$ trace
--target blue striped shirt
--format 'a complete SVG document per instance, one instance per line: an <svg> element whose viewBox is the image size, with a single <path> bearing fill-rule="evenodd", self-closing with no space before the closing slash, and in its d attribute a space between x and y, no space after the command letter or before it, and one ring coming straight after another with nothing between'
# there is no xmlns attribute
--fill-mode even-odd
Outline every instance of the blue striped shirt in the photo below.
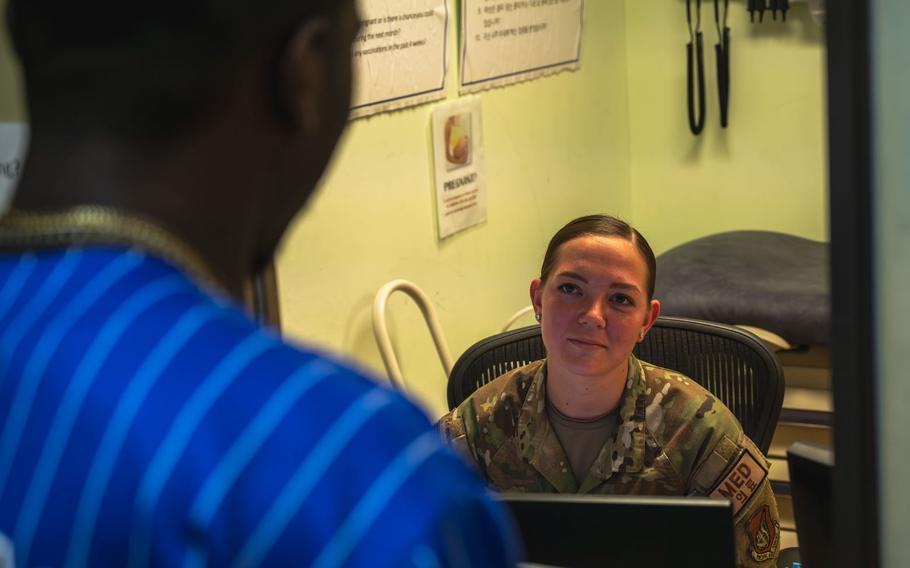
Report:
<svg viewBox="0 0 910 568"><path fill-rule="evenodd" d="M11 542L17 566L129 567L166 566L502 566L514 563L516 552L511 528L501 508L488 500L483 484L447 449L422 413L402 397L323 354L292 347L249 320L237 306L207 294L173 266L139 252L109 246L0 256L0 534Z"/></svg>

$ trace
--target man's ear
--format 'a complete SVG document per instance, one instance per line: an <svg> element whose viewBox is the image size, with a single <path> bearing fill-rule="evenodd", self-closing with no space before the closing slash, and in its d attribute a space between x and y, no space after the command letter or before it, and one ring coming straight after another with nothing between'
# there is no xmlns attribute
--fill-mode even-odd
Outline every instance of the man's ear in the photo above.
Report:
<svg viewBox="0 0 910 568"><path fill-rule="evenodd" d="M309 19L296 28L284 48L279 61L277 93L280 115L290 122L289 127L311 135L319 131L321 126L324 97L328 90L330 23L324 16Z"/></svg>

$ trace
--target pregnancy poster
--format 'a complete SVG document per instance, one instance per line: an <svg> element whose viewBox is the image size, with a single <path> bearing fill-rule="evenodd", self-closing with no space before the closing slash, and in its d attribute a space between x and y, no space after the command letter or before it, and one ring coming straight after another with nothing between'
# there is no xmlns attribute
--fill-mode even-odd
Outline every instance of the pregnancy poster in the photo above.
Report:
<svg viewBox="0 0 910 568"><path fill-rule="evenodd" d="M434 162L436 199L439 239L443 239L457 232L486 221L486 205L483 174L483 143L480 98L469 97L439 105L432 111L432 138Z"/></svg>

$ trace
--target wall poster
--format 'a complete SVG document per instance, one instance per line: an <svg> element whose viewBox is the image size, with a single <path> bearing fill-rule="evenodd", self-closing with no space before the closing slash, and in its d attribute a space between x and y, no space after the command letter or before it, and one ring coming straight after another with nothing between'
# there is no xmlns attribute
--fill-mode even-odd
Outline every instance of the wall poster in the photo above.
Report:
<svg viewBox="0 0 910 568"><path fill-rule="evenodd" d="M432 134L436 189L436 198L439 239L443 239L457 232L485 221L486 217L486 204L483 174L484 158L480 98L470 97L439 105L432 111Z"/></svg>
<svg viewBox="0 0 910 568"><path fill-rule="evenodd" d="M448 27L449 13L447 0L358 0L361 28L352 48L353 81L351 119L444 98L448 47Z"/></svg>
<svg viewBox="0 0 910 568"><path fill-rule="evenodd" d="M563 70L579 69L582 37L584 4L582 0L462 0L460 93L469 93L539 77Z"/></svg>

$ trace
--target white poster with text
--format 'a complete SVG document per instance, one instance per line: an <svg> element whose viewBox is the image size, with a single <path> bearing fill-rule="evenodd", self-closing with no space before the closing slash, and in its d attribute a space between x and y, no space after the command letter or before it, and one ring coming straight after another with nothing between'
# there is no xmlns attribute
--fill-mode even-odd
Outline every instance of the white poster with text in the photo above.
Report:
<svg viewBox="0 0 910 568"><path fill-rule="evenodd" d="M353 80L351 117L355 118L444 98L446 73L449 11L446 0L358 0L361 28L352 46Z"/></svg>
<svg viewBox="0 0 910 568"><path fill-rule="evenodd" d="M460 93L469 93L539 77L563 70L579 69L582 38L584 5L582 0L462 0L461 67Z"/></svg>
<svg viewBox="0 0 910 568"><path fill-rule="evenodd" d="M480 98L469 97L437 106L432 112L432 134L436 189L436 197L439 238L443 239L457 232L485 221L486 217L486 204L483 174L484 157Z"/></svg>

